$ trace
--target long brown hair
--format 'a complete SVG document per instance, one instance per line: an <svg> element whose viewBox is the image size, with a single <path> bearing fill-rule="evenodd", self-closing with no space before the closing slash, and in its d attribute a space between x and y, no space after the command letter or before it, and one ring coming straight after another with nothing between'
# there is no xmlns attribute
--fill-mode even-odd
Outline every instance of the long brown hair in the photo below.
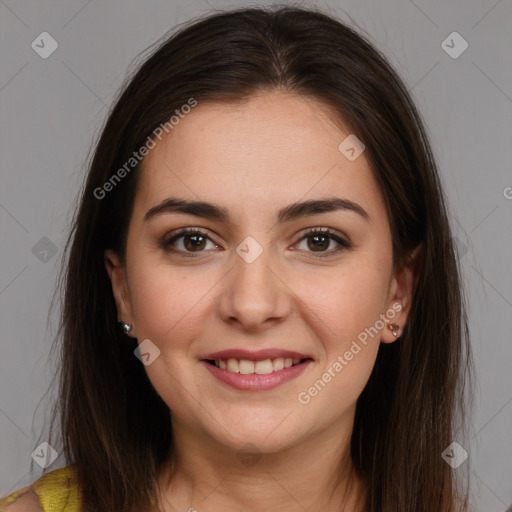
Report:
<svg viewBox="0 0 512 512"><path fill-rule="evenodd" d="M124 259L127 230L135 197L139 163L100 198L98 192L156 130L192 98L200 104L205 101L243 101L256 91L282 89L324 102L366 146L365 154L383 194L391 224L394 268L406 262L411 251L422 244L416 267L417 276L408 322L399 342L381 345L373 372L358 401L351 443L352 462L368 483L366 509L370 512L451 512L467 509L468 493L456 477L468 466L467 462L455 472L440 455L455 440L464 446L467 409L465 398L472 367L465 303L443 189L423 124L407 90L385 58L364 37L337 20L315 9L281 7L239 9L215 14L189 22L165 38L126 83L108 117L93 154L65 250L66 269L61 279L63 301L59 337L61 341L60 393L54 416L60 418L63 448L69 463L75 463L84 501L84 510L101 512L147 510L159 467L173 451L170 410L151 385L141 362L132 354L136 345L116 329L117 315L111 285L104 264L104 249L112 248Z"/></svg>

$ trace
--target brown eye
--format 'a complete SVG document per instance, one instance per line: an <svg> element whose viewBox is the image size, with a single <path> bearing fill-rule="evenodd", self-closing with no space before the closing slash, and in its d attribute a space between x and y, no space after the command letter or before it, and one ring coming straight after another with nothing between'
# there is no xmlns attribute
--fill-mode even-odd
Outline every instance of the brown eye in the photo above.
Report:
<svg viewBox="0 0 512 512"><path fill-rule="evenodd" d="M314 251L321 251L327 249L332 239L325 235L315 235L307 237L308 243L308 247Z"/></svg>
<svg viewBox="0 0 512 512"><path fill-rule="evenodd" d="M196 228L187 228L174 233L171 237L168 237L161 241L161 245L164 250L185 255L191 255L191 253L198 253L205 252L205 249L210 249L207 246L208 242L212 243L213 248L218 247L209 237L206 233Z"/></svg>
<svg viewBox="0 0 512 512"><path fill-rule="evenodd" d="M207 238L202 235L198 234L194 234L192 235L185 235L182 237L184 241L183 244L187 250L193 251L202 249L205 247Z"/></svg>
<svg viewBox="0 0 512 512"><path fill-rule="evenodd" d="M306 248L304 249L298 248L308 253L318 253L308 257L327 257L348 249L351 247L351 243L339 236L328 228L322 228L320 229L315 229L308 232L302 237L299 243L306 242Z"/></svg>

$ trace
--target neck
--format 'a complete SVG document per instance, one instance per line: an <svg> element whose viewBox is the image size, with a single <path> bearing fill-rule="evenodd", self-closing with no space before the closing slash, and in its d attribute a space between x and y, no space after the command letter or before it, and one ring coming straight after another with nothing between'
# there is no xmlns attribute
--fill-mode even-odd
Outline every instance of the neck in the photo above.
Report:
<svg viewBox="0 0 512 512"><path fill-rule="evenodd" d="M328 431L321 432L275 453L241 453L215 442L209 437L193 431L173 418L174 445L176 452L159 474L157 496L161 511L186 510L205 512L213 512L229 510L250 510L256 512L269 512L287 510L304 510L328 512L362 512L364 508L364 482L353 466L350 455L350 430L343 430L339 424L331 425Z"/></svg>

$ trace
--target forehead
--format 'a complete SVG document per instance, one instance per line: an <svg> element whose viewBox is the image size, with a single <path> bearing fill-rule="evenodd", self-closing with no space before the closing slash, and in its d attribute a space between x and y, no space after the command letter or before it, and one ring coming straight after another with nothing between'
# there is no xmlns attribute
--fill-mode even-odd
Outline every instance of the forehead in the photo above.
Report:
<svg viewBox="0 0 512 512"><path fill-rule="evenodd" d="M233 212L250 216L272 213L284 206L297 201L335 195L365 204L364 208L372 218L386 215L383 199L363 152L357 159L349 160L339 149L339 145L351 134L325 105L313 99L283 92L267 92L255 95L243 103L228 103L200 102L149 152L143 163L136 197L134 213L141 216L151 207L170 196L212 202L224 205Z"/></svg>

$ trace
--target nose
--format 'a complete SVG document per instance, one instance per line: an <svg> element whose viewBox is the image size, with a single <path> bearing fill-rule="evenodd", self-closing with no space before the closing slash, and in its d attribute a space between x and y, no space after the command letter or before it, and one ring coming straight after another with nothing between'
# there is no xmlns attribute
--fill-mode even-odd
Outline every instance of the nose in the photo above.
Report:
<svg viewBox="0 0 512 512"><path fill-rule="evenodd" d="M269 250L264 250L256 260L249 263L237 254L234 255L234 265L225 278L220 303L220 314L223 320L229 323L238 325L249 331L258 331L280 323L290 313L292 301L292 292L285 282L283 272L279 270L279 266L273 261Z"/></svg>

